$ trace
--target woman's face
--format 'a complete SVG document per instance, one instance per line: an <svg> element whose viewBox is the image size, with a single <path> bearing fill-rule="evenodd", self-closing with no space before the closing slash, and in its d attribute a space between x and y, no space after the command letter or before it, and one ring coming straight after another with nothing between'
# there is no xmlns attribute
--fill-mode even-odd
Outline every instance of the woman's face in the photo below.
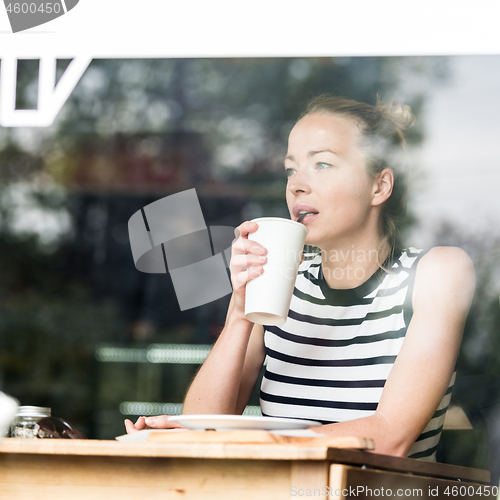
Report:
<svg viewBox="0 0 500 500"><path fill-rule="evenodd" d="M301 211L316 212L302 219L310 230L305 243L325 249L360 243L366 239L370 231L377 230L378 213L373 213L372 201L375 190L375 180L365 170L365 158L357 145L360 137L360 129L353 120L339 115L312 113L299 120L290 133L285 166L288 180L286 198L292 220L297 220Z"/></svg>

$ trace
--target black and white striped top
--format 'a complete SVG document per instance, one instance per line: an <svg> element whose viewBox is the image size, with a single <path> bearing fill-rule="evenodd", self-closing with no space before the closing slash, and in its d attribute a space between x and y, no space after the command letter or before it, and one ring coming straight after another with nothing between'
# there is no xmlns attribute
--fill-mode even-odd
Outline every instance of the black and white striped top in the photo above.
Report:
<svg viewBox="0 0 500 500"><path fill-rule="evenodd" d="M260 400L263 415L268 416L312 419L325 424L365 417L374 414L390 371L403 343L412 314L412 294L416 265L425 252L411 248L396 254L388 272L380 268L362 285L353 289L330 289L321 273L321 257L319 253L306 255L306 260L301 264L286 323L278 327L265 326L266 367L261 387ZM431 420L408 453L408 457L434 460L455 377L454 374L445 395Z"/></svg>

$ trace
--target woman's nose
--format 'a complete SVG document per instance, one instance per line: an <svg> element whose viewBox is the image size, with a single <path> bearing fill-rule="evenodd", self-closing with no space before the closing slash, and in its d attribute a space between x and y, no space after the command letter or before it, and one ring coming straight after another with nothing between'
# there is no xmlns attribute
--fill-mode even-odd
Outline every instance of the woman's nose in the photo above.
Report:
<svg viewBox="0 0 500 500"><path fill-rule="evenodd" d="M311 188L307 173L303 172L296 172L289 178L287 187L289 191L293 194L304 193L310 192Z"/></svg>

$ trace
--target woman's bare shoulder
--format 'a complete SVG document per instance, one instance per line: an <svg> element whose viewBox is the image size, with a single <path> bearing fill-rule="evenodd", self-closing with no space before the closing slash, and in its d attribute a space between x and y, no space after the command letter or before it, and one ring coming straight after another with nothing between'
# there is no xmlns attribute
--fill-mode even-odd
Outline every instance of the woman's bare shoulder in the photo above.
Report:
<svg viewBox="0 0 500 500"><path fill-rule="evenodd" d="M435 273L439 275L443 273L447 273L451 272L456 273L463 273L467 275L474 274L474 266L472 261L468 254L462 249L458 247L448 246L437 246L430 249L421 259L418 268L421 273Z"/></svg>
<svg viewBox="0 0 500 500"><path fill-rule="evenodd" d="M424 290L430 293L452 293L455 297L464 299L464 305L470 305L475 287L475 272L473 262L467 253L460 248L449 246L438 246L430 249L421 259L417 267L415 286L415 293L420 293Z"/></svg>

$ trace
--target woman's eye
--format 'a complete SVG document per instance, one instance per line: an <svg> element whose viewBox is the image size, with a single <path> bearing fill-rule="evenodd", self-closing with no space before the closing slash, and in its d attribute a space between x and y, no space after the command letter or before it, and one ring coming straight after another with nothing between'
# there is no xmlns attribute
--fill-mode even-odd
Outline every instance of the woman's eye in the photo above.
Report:
<svg viewBox="0 0 500 500"><path fill-rule="evenodd" d="M331 167L331 165L327 163L320 162L316 164L318 169L323 169Z"/></svg>
<svg viewBox="0 0 500 500"><path fill-rule="evenodd" d="M291 168L285 168L285 173L287 178L288 177L292 176L295 172L295 170Z"/></svg>

